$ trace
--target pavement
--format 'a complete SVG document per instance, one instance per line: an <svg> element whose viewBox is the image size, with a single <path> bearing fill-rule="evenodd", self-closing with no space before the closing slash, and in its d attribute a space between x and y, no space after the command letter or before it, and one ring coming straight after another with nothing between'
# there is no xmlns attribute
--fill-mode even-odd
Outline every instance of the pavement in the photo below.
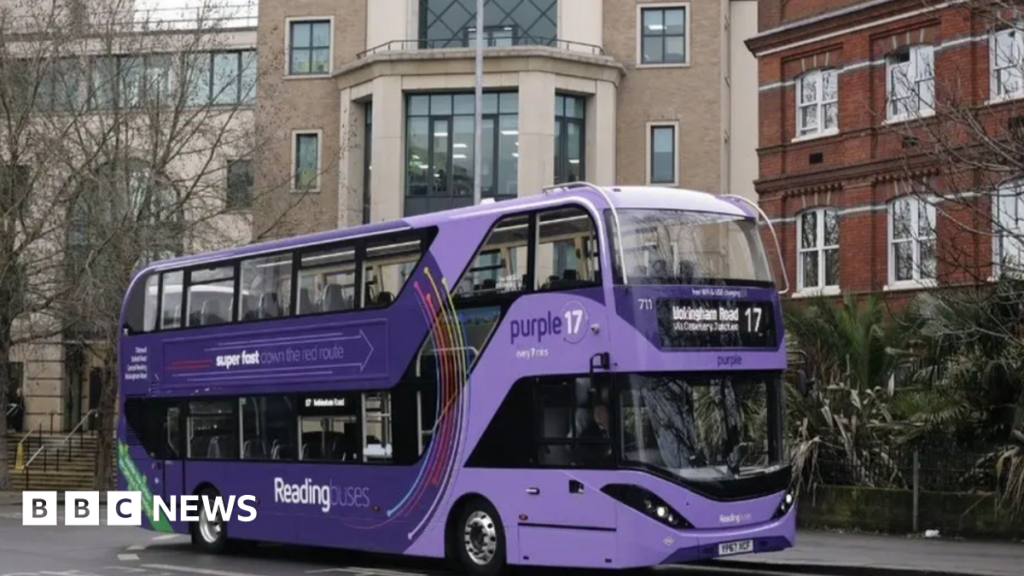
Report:
<svg viewBox="0 0 1024 576"><path fill-rule="evenodd" d="M132 527L86 527L59 526L45 527L22 526L21 493L0 493L0 576L310 576L321 574L332 576L444 576L448 574L440 562L420 559L390 558L352 552L273 545L252 546L231 554L213 556L192 552L186 536L162 535ZM1024 544L979 542L801 531L795 548L781 552L716 561L700 565L659 567L651 573L660 576L773 576L783 574L834 576L1017 576L1024 574Z"/></svg>
<svg viewBox="0 0 1024 576"><path fill-rule="evenodd" d="M956 576L960 575L1017 576L1024 574L1024 544L1009 542L988 542L865 534L810 531L799 531L795 547L783 551L737 558L729 561L715 560L712 565L737 568L754 567L758 569L796 573L821 573L826 566L828 574L858 576L869 573L873 576Z"/></svg>

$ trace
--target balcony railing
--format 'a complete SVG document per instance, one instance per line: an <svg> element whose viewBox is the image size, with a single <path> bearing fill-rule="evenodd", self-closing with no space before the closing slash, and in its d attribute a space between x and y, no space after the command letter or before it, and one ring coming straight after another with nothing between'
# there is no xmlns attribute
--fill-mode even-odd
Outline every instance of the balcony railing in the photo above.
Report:
<svg viewBox="0 0 1024 576"><path fill-rule="evenodd" d="M248 28L257 26L258 12L258 0L180 0L176 2L168 2L164 0L137 0L134 21L140 32L150 28L164 29L227 28ZM177 6L167 6L172 3Z"/></svg>
<svg viewBox="0 0 1024 576"><path fill-rule="evenodd" d="M494 38L486 39L485 49L528 47L548 47L570 52L601 56L605 54L602 46L555 38L537 38L526 36L519 36L513 39ZM456 37L448 39L427 39L393 40L371 48L357 54L357 60L386 52L403 52L423 50L460 49L475 48L475 42L470 41L463 37Z"/></svg>
<svg viewBox="0 0 1024 576"><path fill-rule="evenodd" d="M27 4L12 11L4 23L5 31L20 34L88 34L93 32L112 31L119 33L139 33L165 31L238 29L257 27L258 0L179 0L170 4L165 0L108 0L99 0L99 5L88 9L76 8L74 4L54 8L47 3L37 4Z"/></svg>

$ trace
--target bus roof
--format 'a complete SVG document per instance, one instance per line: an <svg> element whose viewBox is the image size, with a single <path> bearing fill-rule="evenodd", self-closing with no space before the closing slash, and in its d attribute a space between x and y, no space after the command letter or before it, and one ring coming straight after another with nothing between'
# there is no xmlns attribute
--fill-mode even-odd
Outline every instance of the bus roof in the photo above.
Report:
<svg viewBox="0 0 1024 576"><path fill-rule="evenodd" d="M392 231L433 226L453 218L463 218L477 214L490 214L539 208L555 200L565 200L575 198L611 203L616 209L647 209L680 210L730 215L740 218L754 218L754 213L739 200L698 191L654 186L627 186L601 187L600 192L591 185L562 185L567 187L548 187L549 192L502 201L424 214L385 222L361 225L339 230L333 230L262 242L211 252L190 255L151 263L147 269L183 266L311 245L379 234Z"/></svg>

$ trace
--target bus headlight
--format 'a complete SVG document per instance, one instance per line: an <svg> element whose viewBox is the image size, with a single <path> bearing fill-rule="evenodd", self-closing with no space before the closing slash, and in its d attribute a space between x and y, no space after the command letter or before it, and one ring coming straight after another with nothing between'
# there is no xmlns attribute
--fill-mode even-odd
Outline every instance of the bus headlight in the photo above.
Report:
<svg viewBox="0 0 1024 576"><path fill-rule="evenodd" d="M668 526L680 529L693 528L692 524L670 506L653 493L646 489L635 485L614 484L605 486L600 490L626 505Z"/></svg>
<svg viewBox="0 0 1024 576"><path fill-rule="evenodd" d="M787 490L783 496L772 518L772 520L778 519L784 516L793 506L796 500L794 492L791 490Z"/></svg>

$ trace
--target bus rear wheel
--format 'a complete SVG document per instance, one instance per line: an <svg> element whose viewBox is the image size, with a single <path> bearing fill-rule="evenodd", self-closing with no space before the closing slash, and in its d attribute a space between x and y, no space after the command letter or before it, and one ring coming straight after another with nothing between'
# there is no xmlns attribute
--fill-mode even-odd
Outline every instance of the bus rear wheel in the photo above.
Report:
<svg viewBox="0 0 1024 576"><path fill-rule="evenodd" d="M504 530L498 513L490 503L482 499L475 499L466 503L462 508L459 517L450 534L452 551L456 556L459 567L472 576L497 576L505 571L506 565Z"/></svg>
<svg viewBox="0 0 1024 576"><path fill-rule="evenodd" d="M223 518L211 517L207 512L206 507L202 504L204 497L208 498L212 501L219 496L218 490L208 487L199 492L200 500L199 520L191 523L190 527L192 546L202 552L216 554L223 552L227 544L226 522Z"/></svg>

